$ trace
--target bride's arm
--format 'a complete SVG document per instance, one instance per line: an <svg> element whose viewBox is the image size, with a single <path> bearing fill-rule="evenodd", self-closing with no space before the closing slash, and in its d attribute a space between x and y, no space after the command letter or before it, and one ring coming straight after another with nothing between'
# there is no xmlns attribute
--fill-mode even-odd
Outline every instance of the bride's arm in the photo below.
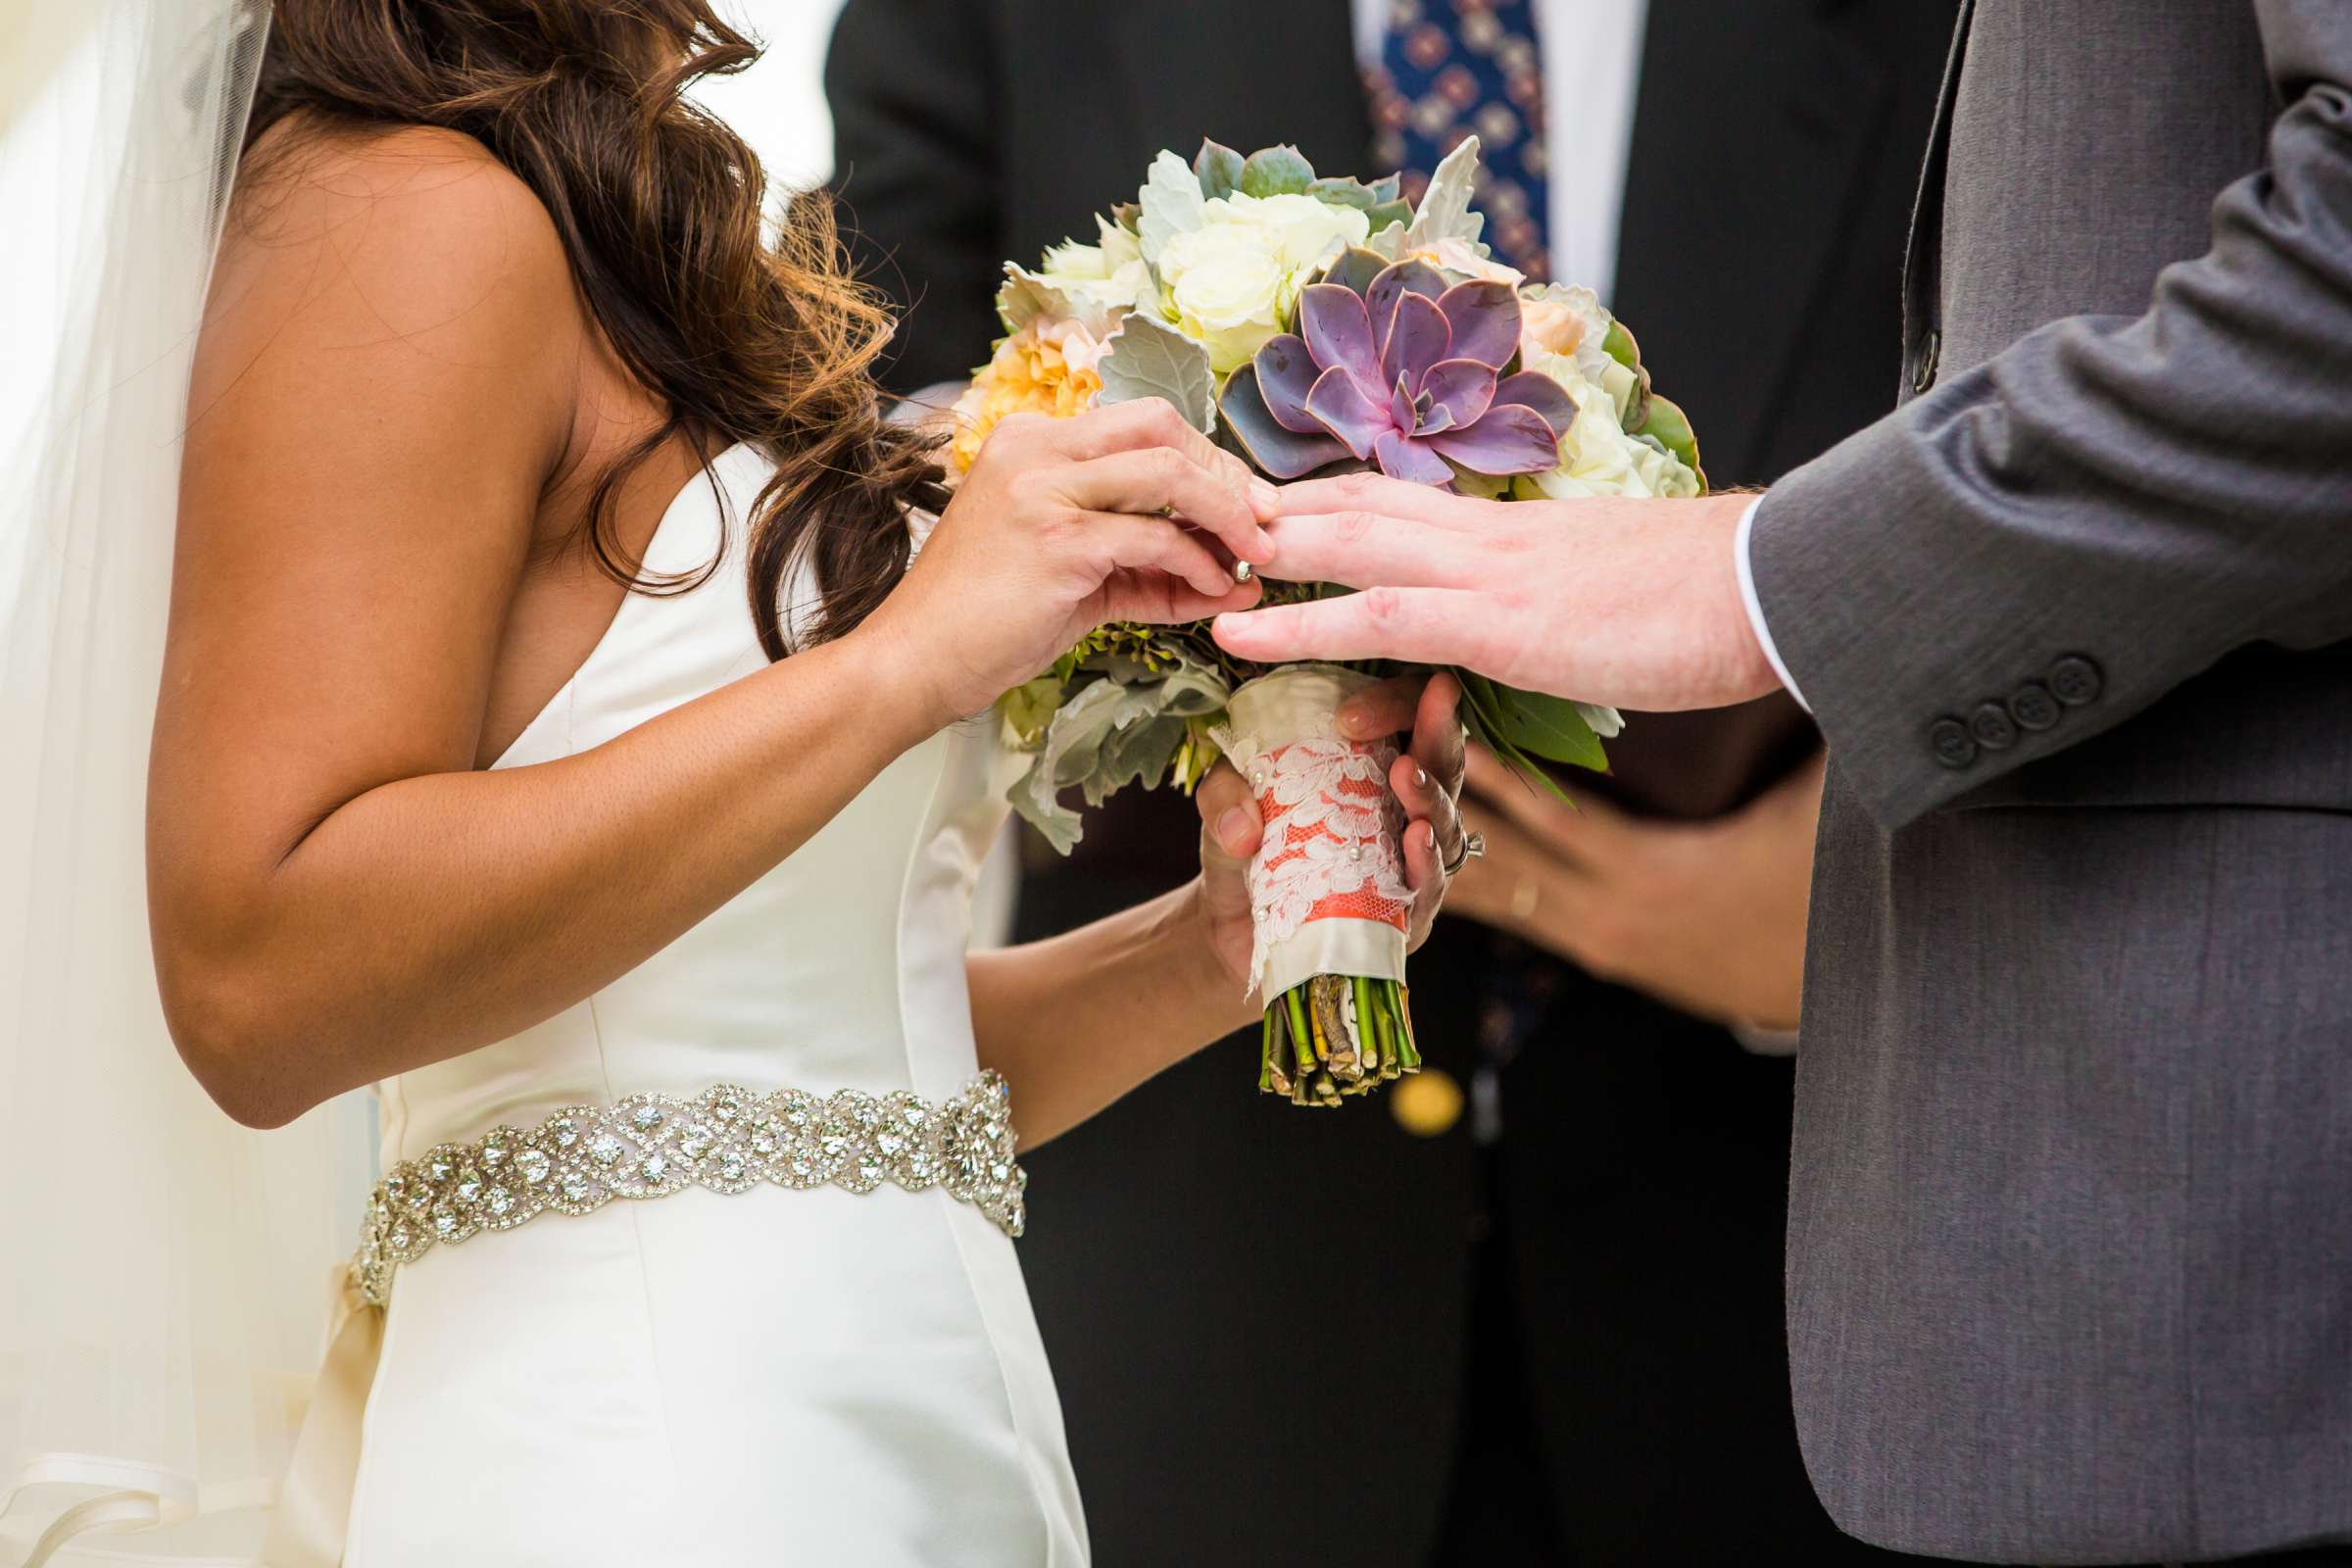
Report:
<svg viewBox="0 0 2352 1568"><path fill-rule="evenodd" d="M482 156L453 158L409 136L382 161L269 187L269 206L225 247L194 382L166 661L150 776L149 898L158 974L173 1039L207 1089L241 1120L272 1125L342 1090L476 1048L550 1016L638 964L794 851L904 749L993 696L1104 615L1197 614L1243 600L1208 550L1152 511L1169 504L1260 561L1266 553L1239 478L1164 406L1004 432L904 584L858 632L763 668L577 756L533 766L478 772L494 670L509 640L542 658L550 692L582 655L514 619L544 492L570 476L567 454L602 415L580 397L580 367L596 354L554 225L523 185Z"/></svg>
<svg viewBox="0 0 2352 1568"><path fill-rule="evenodd" d="M967 967L979 1058L1012 1084L1014 1120L1023 1146L1032 1147L1086 1119L1139 1084L1214 1040L1259 1021L1258 1000L1245 997L1251 945L1250 903L1243 871L1260 842L1258 814L1248 785L1222 762L1203 780L1196 798L1201 821L1201 876L1165 895L1054 939L971 955ZM1411 729L1411 747L1392 767L1391 782L1408 818L1403 837L1406 882L1416 895L1409 941L1417 947L1436 913L1444 891L1443 861L1461 845L1462 829L1454 802L1462 784L1464 755L1453 680L1442 675L1430 682L1396 681L1366 694L1343 710L1350 733L1363 739Z"/></svg>
<svg viewBox="0 0 2352 1568"><path fill-rule="evenodd" d="M546 486L564 469L589 342L552 224L518 182L488 162L412 147L421 162L397 181L381 160L340 172L347 189L287 180L226 244L193 387L167 662L151 766L150 881L156 955L170 1024L192 1068L233 1115L271 1125L343 1089L497 1040L558 1010L640 962L792 851L927 727L913 673L858 635L761 670L584 754L535 766L475 771L494 667ZM690 465L649 464L657 482L678 483Z"/></svg>

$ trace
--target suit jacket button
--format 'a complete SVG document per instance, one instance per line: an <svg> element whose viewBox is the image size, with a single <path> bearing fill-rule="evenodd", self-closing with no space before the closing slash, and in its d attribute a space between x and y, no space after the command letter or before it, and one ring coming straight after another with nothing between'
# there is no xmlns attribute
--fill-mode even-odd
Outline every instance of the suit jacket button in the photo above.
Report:
<svg viewBox="0 0 2352 1568"><path fill-rule="evenodd" d="M1969 766L1978 757L1978 744L1967 726L1955 718L1945 717L1935 721L1929 732L1929 741L1936 760L1945 767L1957 770Z"/></svg>
<svg viewBox="0 0 2352 1568"><path fill-rule="evenodd" d="M2071 655L2058 659L2050 667L2047 684L2059 702L2070 707L2083 706L2097 699L2103 691L2103 674L2096 663L2084 656Z"/></svg>
<svg viewBox="0 0 2352 1568"><path fill-rule="evenodd" d="M1931 327L1924 335L1919 345L1913 368L1911 386L1915 395L1925 395L1934 385L1937 374L1940 347L1940 330Z"/></svg>
<svg viewBox="0 0 2352 1568"><path fill-rule="evenodd" d="M2019 738L2018 729L2008 710L1999 703L1988 701L1977 707L1971 714L1970 729L1976 741L1986 750L1998 751L2010 748Z"/></svg>
<svg viewBox="0 0 2352 1568"><path fill-rule="evenodd" d="M2050 690L2040 683L2027 683L2011 694L2007 703L2008 712L2020 729L2034 732L2044 731L2054 727L2060 715L2060 709Z"/></svg>

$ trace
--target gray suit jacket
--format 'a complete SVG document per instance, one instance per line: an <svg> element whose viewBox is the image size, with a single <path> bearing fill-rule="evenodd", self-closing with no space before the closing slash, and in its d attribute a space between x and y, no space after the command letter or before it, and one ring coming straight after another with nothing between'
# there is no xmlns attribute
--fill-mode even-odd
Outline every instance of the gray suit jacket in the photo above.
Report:
<svg viewBox="0 0 2352 1568"><path fill-rule="evenodd" d="M1979 0L1963 17L1914 229L1904 408L1773 488L1758 512L1751 556L1766 621L1832 747L1814 899L1788 1242L1795 1409L1811 1477L1838 1522L1868 1541L1930 1554L2058 1563L2194 1559L2352 1536L2352 0Z"/></svg>

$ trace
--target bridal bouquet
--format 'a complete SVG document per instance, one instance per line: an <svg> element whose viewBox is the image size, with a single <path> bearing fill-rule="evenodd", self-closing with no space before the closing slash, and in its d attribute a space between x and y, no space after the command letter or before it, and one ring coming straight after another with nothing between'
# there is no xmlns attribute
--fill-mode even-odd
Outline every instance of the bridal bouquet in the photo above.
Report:
<svg viewBox="0 0 2352 1568"><path fill-rule="evenodd" d="M1471 197L1479 143L1471 137L1441 162L1417 207L1399 198L1399 179L1324 178L1287 145L1247 155L1206 141L1191 164L1162 151L1135 200L1098 219L1099 243L1054 246L1036 271L1008 262L997 305L1005 335L958 404L949 466L959 476L999 418L1027 410L1067 416L1099 404L1157 396L1274 481L1362 468L1486 497L1694 496L1705 488L1694 438L1680 409L1651 391L1634 339L1588 288L1535 284L1491 258ZM1000 704L1008 743L1033 759L1010 796L1015 808L1064 854L1080 837L1080 818L1059 797L1074 786L1094 805L1128 783L1192 789L1222 755L1250 781L1266 832L1250 871L1254 932L1251 987L1264 1001L1259 1087L1302 1104L1333 1104L1419 1067L1403 980L1410 901L1398 843L1402 816L1385 783L1396 746L1348 741L1335 727L1340 703L1398 668L1383 664L1259 666L1225 654L1202 624L1103 626ZM1458 669L1472 736L1555 794L1544 763L1606 767L1601 741L1621 728L1615 711L1507 688ZM1268 602L1322 597L1342 588L1268 582Z"/></svg>

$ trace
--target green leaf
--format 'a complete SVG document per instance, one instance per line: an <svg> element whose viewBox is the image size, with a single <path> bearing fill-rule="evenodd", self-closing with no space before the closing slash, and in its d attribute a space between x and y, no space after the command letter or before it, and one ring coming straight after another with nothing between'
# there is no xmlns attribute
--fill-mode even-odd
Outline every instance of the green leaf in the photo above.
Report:
<svg viewBox="0 0 2352 1568"><path fill-rule="evenodd" d="M1498 686L1494 689L1503 735L1523 751L1547 760L1604 771L1609 767L1604 748L1576 704L1564 699Z"/></svg>
<svg viewBox="0 0 2352 1568"><path fill-rule="evenodd" d="M1306 188L1305 194L1328 205L1367 210L1377 202L1374 191L1353 178L1323 177L1313 180Z"/></svg>
<svg viewBox="0 0 2352 1568"><path fill-rule="evenodd" d="M1471 206L1481 141L1471 134L1441 160L1404 236L1405 250L1425 250L1449 237L1476 243L1483 229L1484 220Z"/></svg>
<svg viewBox="0 0 2352 1568"><path fill-rule="evenodd" d="M1471 738L1491 752L1532 785L1537 786L1564 804L1574 806L1573 800L1540 763L1528 756L1503 733L1491 710L1497 700L1494 683L1457 666L1453 672L1464 687L1467 704L1462 716Z"/></svg>
<svg viewBox="0 0 2352 1568"><path fill-rule="evenodd" d="M1155 159L1140 194L1141 210L1137 227L1142 255L1155 270L1161 250L1174 234L1199 229L1203 221L1200 180L1177 154L1163 150Z"/></svg>
<svg viewBox="0 0 2352 1568"><path fill-rule="evenodd" d="M1518 751L1549 760L1585 766L1597 771L1606 769L1606 755L1574 702L1505 687L1472 671L1456 669L1467 696L1497 736Z"/></svg>
<svg viewBox="0 0 2352 1568"><path fill-rule="evenodd" d="M1244 158L1234 149L1204 138L1192 166L1205 200L1227 197L1237 188L1243 176Z"/></svg>
<svg viewBox="0 0 2352 1568"><path fill-rule="evenodd" d="M1376 205L1397 201L1401 186L1400 174L1393 172L1373 182L1368 188L1373 192Z"/></svg>
<svg viewBox="0 0 2352 1568"><path fill-rule="evenodd" d="M1639 372L1642 368L1638 345L1630 331L1622 323L1611 317L1609 329L1601 344L1603 352L1627 369Z"/></svg>
<svg viewBox="0 0 2352 1568"><path fill-rule="evenodd" d="M1106 405L1156 396L1168 400L1189 422L1204 433L1214 432L1216 386L1206 347L1143 312L1131 312L1125 318L1108 354L1098 366L1102 387L1098 401Z"/></svg>
<svg viewBox="0 0 2352 1568"><path fill-rule="evenodd" d="M1244 194L1259 198L1282 194L1304 194L1315 178L1313 169L1295 146L1285 144L1260 150L1250 155L1245 162L1238 187Z"/></svg>
<svg viewBox="0 0 2352 1568"><path fill-rule="evenodd" d="M1688 466L1698 479L1701 491L1705 492L1706 482L1694 431L1685 412L1677 404L1652 392L1646 400L1646 413L1642 421L1628 432L1638 438L1650 438Z"/></svg>
<svg viewBox="0 0 2352 1568"><path fill-rule="evenodd" d="M1370 227L1369 232L1376 235L1393 225L1396 227L1400 235L1411 222L1413 212L1410 204L1399 199L1392 198L1368 209L1367 218Z"/></svg>

